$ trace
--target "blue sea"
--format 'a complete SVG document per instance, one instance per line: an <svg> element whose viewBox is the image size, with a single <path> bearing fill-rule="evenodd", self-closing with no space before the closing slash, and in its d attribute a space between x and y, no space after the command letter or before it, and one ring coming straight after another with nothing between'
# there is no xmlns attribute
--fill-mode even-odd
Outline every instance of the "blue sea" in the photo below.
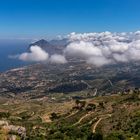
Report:
<svg viewBox="0 0 140 140"><path fill-rule="evenodd" d="M21 67L29 64L29 63L21 61L21 60L16 59L12 59L7 56L11 55L14 55L22 53L26 51L27 51L28 47L31 42L31 40L17 40L9 39L11 40L0 39L0 72L2 72L15 68Z"/></svg>

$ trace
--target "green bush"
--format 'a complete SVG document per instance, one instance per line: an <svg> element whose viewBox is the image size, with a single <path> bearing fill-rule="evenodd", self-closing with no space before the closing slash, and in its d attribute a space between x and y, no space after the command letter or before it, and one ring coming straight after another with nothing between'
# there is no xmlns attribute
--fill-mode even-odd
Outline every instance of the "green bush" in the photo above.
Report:
<svg viewBox="0 0 140 140"><path fill-rule="evenodd" d="M0 112L0 118L9 118L10 117L10 113L8 112Z"/></svg>
<svg viewBox="0 0 140 140"><path fill-rule="evenodd" d="M112 133L108 135L105 139L106 140L125 140L125 137L123 135L116 132L117 133Z"/></svg>

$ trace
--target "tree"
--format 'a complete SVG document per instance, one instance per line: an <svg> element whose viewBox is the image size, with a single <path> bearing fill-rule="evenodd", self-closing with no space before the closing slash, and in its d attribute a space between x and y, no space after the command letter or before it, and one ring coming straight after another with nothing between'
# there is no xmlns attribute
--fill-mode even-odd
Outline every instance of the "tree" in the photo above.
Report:
<svg viewBox="0 0 140 140"><path fill-rule="evenodd" d="M87 111L91 111L96 109L96 105L91 103L87 105L86 109Z"/></svg>
<svg viewBox="0 0 140 140"><path fill-rule="evenodd" d="M53 120L60 118L59 117L56 113L52 112L54 113L51 113L51 118L50 116L51 120Z"/></svg>
<svg viewBox="0 0 140 140"><path fill-rule="evenodd" d="M90 136L86 139L89 140L103 140L103 135L100 133L96 133L94 134L90 134ZM113 138L112 140L114 140Z"/></svg>
<svg viewBox="0 0 140 140"><path fill-rule="evenodd" d="M105 139L106 140L125 140L125 138L122 134L115 132L117 133L112 133L108 135Z"/></svg>
<svg viewBox="0 0 140 140"><path fill-rule="evenodd" d="M86 101L84 101L76 100L75 103L77 108L82 109L85 107L86 103Z"/></svg>
<svg viewBox="0 0 140 140"><path fill-rule="evenodd" d="M78 106L80 102L81 101L77 99L75 102L76 106Z"/></svg>
<svg viewBox="0 0 140 140"><path fill-rule="evenodd" d="M102 102L100 102L99 105L102 109L106 108L104 107L104 103Z"/></svg>

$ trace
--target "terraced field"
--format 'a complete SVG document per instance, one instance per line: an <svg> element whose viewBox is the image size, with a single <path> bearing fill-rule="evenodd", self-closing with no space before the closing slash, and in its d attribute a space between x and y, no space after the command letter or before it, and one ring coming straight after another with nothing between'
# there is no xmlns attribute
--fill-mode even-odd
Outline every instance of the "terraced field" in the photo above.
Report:
<svg viewBox="0 0 140 140"><path fill-rule="evenodd" d="M6 98L0 99L0 139L3 140L14 137L17 139L23 139L21 138L27 139L56 140L80 140L90 140L94 139L113 140L128 140L130 139L139 140L140 136L140 102L140 94L138 90L125 94L118 94L110 96L103 96L82 100L73 100L60 102L54 101L51 102L35 100L10 100Z"/></svg>

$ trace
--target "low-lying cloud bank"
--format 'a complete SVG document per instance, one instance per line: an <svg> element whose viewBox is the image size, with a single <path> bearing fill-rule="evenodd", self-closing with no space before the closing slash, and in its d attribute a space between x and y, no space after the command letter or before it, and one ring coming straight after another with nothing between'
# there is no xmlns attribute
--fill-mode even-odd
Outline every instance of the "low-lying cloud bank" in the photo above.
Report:
<svg viewBox="0 0 140 140"><path fill-rule="evenodd" d="M44 61L48 60L49 56L50 55L38 46L31 46L30 48L30 52L26 52L21 54L20 56L19 54L19 59L25 61L33 61L37 62L40 61Z"/></svg>
<svg viewBox="0 0 140 140"><path fill-rule="evenodd" d="M65 53L65 55L75 56L76 57L80 57L86 60L87 62L96 66L100 66L110 64L114 64L118 62L127 62L136 61L140 60L140 31L136 31L138 32L122 33L113 33L109 32L95 33L88 33L80 34L72 33L67 37L69 38L71 43L68 45L64 51Z"/></svg>
<svg viewBox="0 0 140 140"><path fill-rule="evenodd" d="M79 34L73 33L69 34L66 38L69 40L69 44L65 47L63 51L63 55L57 54L56 54L49 56L48 52L43 51L39 46L33 46L30 48L30 52L26 52L17 56L19 59L25 61L36 61L34 62L41 61L48 61L52 63L56 63L61 64L67 63L67 61L65 57L69 56L77 58L81 58L85 60L87 61L85 62L92 64L96 66L101 66L109 64L115 64L119 62L128 62L139 61L140 59L140 31L136 31L138 32L120 33L103 32L99 33L87 33Z"/></svg>
<svg viewBox="0 0 140 140"><path fill-rule="evenodd" d="M44 61L43 62L47 61L51 63L62 64L66 63L67 62L66 58L62 55L58 54L56 54L49 56L48 52L47 52L40 47L36 45L35 46L31 46L30 48L30 52L25 52L19 55L11 56L9 57L12 58L18 58L19 60L26 61L36 62L40 62Z"/></svg>

